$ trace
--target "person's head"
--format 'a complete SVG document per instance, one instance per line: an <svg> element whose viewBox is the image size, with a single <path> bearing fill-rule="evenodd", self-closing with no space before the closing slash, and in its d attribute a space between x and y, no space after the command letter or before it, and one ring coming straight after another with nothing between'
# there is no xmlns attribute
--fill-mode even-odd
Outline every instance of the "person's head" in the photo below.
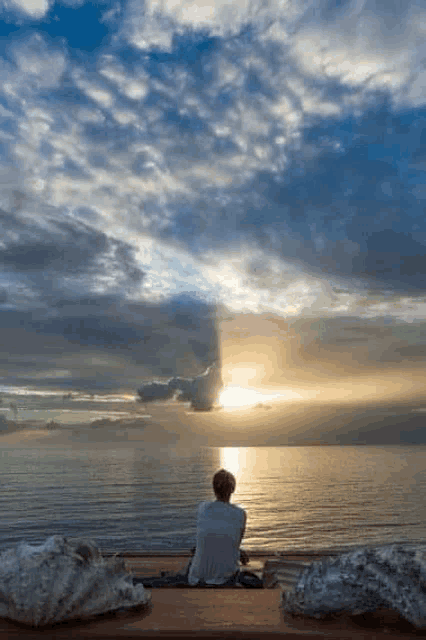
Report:
<svg viewBox="0 0 426 640"><path fill-rule="evenodd" d="M229 472L223 469L216 472L213 478L213 487L217 500L228 501L231 495L235 490L236 484L235 477Z"/></svg>

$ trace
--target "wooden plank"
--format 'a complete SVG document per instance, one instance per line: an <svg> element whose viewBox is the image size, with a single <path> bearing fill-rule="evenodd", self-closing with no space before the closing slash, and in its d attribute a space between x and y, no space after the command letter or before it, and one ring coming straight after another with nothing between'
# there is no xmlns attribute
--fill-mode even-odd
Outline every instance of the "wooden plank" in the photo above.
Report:
<svg viewBox="0 0 426 640"><path fill-rule="evenodd" d="M159 638L173 640L196 637L208 640L230 639L241 640L382 640L411 640L415 637L426 637L425 633L411 633L403 629L389 627L384 630L379 611L377 628L365 628L349 619L343 619L325 622L311 621L295 621L283 615L280 606L281 591L228 590L222 589L209 590L185 589L170 590L152 589L152 606L148 610L115 615L107 614L85 624L80 623L57 625L54 629L28 630L0 619L0 640L89 640L151 640Z"/></svg>
<svg viewBox="0 0 426 640"><path fill-rule="evenodd" d="M259 558L288 557L313 559L332 555L336 555L340 551L327 549L328 550L307 552L307 551L288 550L272 551L268 552L264 550L255 550L245 549L251 558ZM132 552L120 551L115 551L106 549L101 551L103 556L108 557L114 555L125 558L145 558L156 557L160 558L187 557L191 557L192 553L189 549L177 550L147 551Z"/></svg>
<svg viewBox="0 0 426 640"><path fill-rule="evenodd" d="M161 571L170 572L184 572L188 563L191 558L164 557L160 558L156 557L147 558L133 557L126 557L125 562L127 567L135 576L140 578L147 577L160 576ZM295 558L291 557L285 558L281 557L279 561L280 569L277 575L279 579L275 586L288 590L294 585L300 573L307 564L311 561L300 556ZM268 564L279 562L277 558L270 559L266 557L260 557L250 560L249 564L241 568L255 573L259 578L263 578L265 561L269 560ZM268 578L267 588L273 586Z"/></svg>
<svg viewBox="0 0 426 640"><path fill-rule="evenodd" d="M135 554L119 554L119 557L123 557L127 567L139 577L160 575L160 571L171 572L177 572L184 571L191 557L189 553L177 555L176 553L170 554L168 552L161 555L157 553L155 555ZM322 558L317 554L297 554L275 555L260 554L255 555L248 551L250 559L249 565L239 567L252 571L261 577L266 560L275 560L285 561L287 572L291 578L289 583L293 584L302 569L311 562ZM105 552L103 555L108 556Z"/></svg>
<svg viewBox="0 0 426 640"><path fill-rule="evenodd" d="M154 557L148 558L133 557L129 558L125 558L125 562L128 569L138 576L150 576L159 575L161 571L179 572L185 569L190 559L189 557L183 558L162 558ZM244 567L248 570L256 572L262 572L264 564L264 558L261 559L251 560L249 564Z"/></svg>
<svg viewBox="0 0 426 640"><path fill-rule="evenodd" d="M167 571L176 572L184 570L188 563L190 558L189 557L183 558L179 557L171 558L167 557L161 558L156 557L146 558L131 558L125 557L125 563L127 568L138 576L148 576L159 575L161 571Z"/></svg>
<svg viewBox="0 0 426 640"><path fill-rule="evenodd" d="M164 640L175 640L195 637L207 640L324 640L411 640L415 637L426 637L426 632L413 632L411 627L392 612L377 612L376 620L371 613L366 624L362 616L356 619L342 617L336 620L320 621L305 619L293 619L283 614L280 605L282 589L291 587L303 566L318 558L306 553L280 556L281 567L279 588L274 590L216 589L151 589L152 603L148 609L136 609L126 613L105 614L89 622L57 625L52 629L30 630L0 619L0 640L113 640L152 640L160 638ZM126 566L137 576L159 575L160 571L179 571L185 567L190 556L157 554L148 556L125 554ZM260 555L255 558L250 553L251 561L247 569L254 571L262 571L265 561L277 559L275 555Z"/></svg>

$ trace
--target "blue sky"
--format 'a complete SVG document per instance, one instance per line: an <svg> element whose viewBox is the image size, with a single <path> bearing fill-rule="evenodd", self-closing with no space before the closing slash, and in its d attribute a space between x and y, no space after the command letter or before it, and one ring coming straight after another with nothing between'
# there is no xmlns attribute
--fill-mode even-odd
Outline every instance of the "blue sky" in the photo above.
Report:
<svg viewBox="0 0 426 640"><path fill-rule="evenodd" d="M55 2L46 0L5 0L0 23L0 179L1 235L0 314L3 342L0 358L2 383L39 385L131 387L149 376L196 375L220 353L228 368L248 365L265 372L256 383L277 385L329 377L421 372L425 358L426 225L424 221L426 153L426 6L424 2L388 1L199 2Z"/></svg>

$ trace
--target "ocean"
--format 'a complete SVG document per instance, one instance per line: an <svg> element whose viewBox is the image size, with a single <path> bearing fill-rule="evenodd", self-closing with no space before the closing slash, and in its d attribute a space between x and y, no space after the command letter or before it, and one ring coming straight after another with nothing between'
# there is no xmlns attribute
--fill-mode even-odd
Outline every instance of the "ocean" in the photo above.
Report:
<svg viewBox="0 0 426 640"><path fill-rule="evenodd" d="M214 499L211 482L214 472L223 467L235 474L237 486L231 500L247 510L247 525L243 546L249 551L346 549L357 545L426 540L426 449L425 445L353 446L271 446L241 447L205 446L190 438L163 438L165 433L173 433L174 409L170 407L143 407L128 395L93 398L83 394L71 398L14 394L15 408L10 408L11 395L3 401L3 415L16 419L17 431L0 434L0 519L1 525L0 552L21 541L39 545L52 534L89 537L103 550L120 551L180 550L195 546L196 510L199 501Z"/></svg>

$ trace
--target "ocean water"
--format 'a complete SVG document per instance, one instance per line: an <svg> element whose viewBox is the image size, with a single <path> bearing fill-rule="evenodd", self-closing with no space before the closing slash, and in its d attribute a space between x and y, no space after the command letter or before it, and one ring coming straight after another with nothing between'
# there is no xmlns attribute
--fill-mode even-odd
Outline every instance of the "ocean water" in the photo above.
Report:
<svg viewBox="0 0 426 640"><path fill-rule="evenodd" d="M38 545L50 535L88 536L104 550L121 551L178 550L189 549L195 544L196 508L200 501L214 499L211 482L214 472L223 467L234 473L238 484L231 501L247 510L247 526L243 546L249 550L310 550L348 548L360 544L426 540L426 446L333 446L227 447L201 446L195 442L163 441L154 437L161 429L143 407L123 398L110 400L109 409L105 409L106 399L66 400L59 398L46 409L46 399L26 398L17 403L17 431L0 435L0 523L0 552L21 540ZM45 422L55 418L56 429L45 429ZM173 421L173 413L162 422Z"/></svg>

